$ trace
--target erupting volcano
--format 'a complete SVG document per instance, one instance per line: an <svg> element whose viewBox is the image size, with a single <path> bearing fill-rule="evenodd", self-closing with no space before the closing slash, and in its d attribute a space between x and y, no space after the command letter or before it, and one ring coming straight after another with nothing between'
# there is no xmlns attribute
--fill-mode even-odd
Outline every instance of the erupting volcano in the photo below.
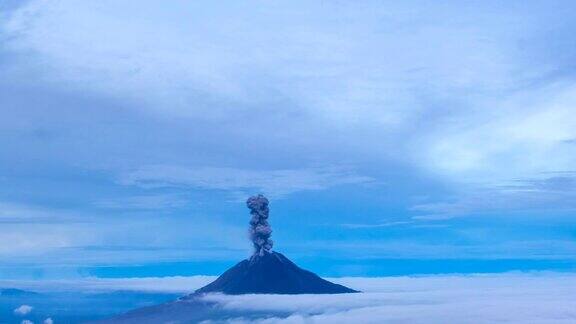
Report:
<svg viewBox="0 0 576 324"><path fill-rule="evenodd" d="M249 233L254 249L252 256L248 259L242 261L225 272L213 282L178 300L160 305L137 309L111 319L95 322L101 324L124 323L135 324L170 323L194 323L210 320L217 322L222 322L235 316L243 316L242 312L232 309L228 309L217 303L206 298L208 293L221 293L229 295L252 294L330 294L353 293L358 291L325 280L311 272L300 268L283 255L272 250L273 243L270 238L272 233L271 227L268 221L269 215L269 201L262 195L249 197L247 204L251 214Z"/></svg>
<svg viewBox="0 0 576 324"><path fill-rule="evenodd" d="M335 284L321 278L312 272L301 269L282 254L272 251L273 242L270 238L272 230L268 221L269 215L269 200L260 194L249 198L246 205L250 210L251 216L249 233L254 247L254 253L249 259L242 261L228 270L213 282L202 288L197 290L196 293L220 292L227 294L247 294L252 293L275 294L324 294L351 293L356 291L341 285Z"/></svg>

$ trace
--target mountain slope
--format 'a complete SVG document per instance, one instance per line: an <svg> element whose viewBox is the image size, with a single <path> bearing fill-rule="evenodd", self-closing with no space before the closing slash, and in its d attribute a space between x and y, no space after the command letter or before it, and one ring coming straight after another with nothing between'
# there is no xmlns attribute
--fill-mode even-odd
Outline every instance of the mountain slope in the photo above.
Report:
<svg viewBox="0 0 576 324"><path fill-rule="evenodd" d="M358 292L354 290L341 285L335 284L323 279L311 272L300 268L283 255L276 252L272 252L261 255L253 255L250 259L242 261L222 274L218 279L204 287L197 290L196 294L200 293L219 292L227 294L249 294L253 293L260 294L326 294L349 293Z"/></svg>

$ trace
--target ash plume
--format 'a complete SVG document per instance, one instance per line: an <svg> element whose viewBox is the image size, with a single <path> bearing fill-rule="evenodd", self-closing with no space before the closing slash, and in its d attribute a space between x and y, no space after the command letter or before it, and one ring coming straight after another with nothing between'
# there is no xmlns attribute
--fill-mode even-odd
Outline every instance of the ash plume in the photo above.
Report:
<svg viewBox="0 0 576 324"><path fill-rule="evenodd" d="M251 217L249 233L254 247L254 255L258 255L262 256L266 253L270 253L273 245L273 241L270 238L272 231L271 227L268 221L269 213L269 200L262 195L251 196L247 201L247 206L250 210Z"/></svg>

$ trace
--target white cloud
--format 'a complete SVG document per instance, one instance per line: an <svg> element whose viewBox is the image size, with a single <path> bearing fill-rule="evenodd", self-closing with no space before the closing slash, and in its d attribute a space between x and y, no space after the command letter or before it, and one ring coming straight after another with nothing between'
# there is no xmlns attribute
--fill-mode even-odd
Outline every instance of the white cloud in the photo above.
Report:
<svg viewBox="0 0 576 324"><path fill-rule="evenodd" d="M425 134L418 139L424 146L415 146L418 151L411 154L420 161L419 165L430 173L440 175L450 186L454 196L416 205L412 210L423 213L417 219L439 220L482 212L556 210L575 210L574 199L576 188L572 183L574 178L573 172L576 168L576 146L572 141L576 136L576 117L574 113L576 105L576 86L570 82L551 86L520 91L507 96L487 99L474 111L449 117L449 123L440 123L434 132Z"/></svg>
<svg viewBox="0 0 576 324"><path fill-rule="evenodd" d="M289 314L281 317L260 316L256 323L446 323L446 321L457 323L573 323L576 319L576 305L573 299L573 292L576 287L576 281L574 275L551 274L547 275L506 274L501 275L443 276L431 277L361 278L340 279L336 281L357 289L363 289L366 293L356 294L328 295L247 295L239 296L209 295L205 299L218 302L224 309L246 312L246 318L240 315L230 321L234 323L254 323L253 313Z"/></svg>
<svg viewBox="0 0 576 324"><path fill-rule="evenodd" d="M572 171L576 168L576 146L570 142L576 137L576 117L573 113L576 105L575 85L565 83L557 85L517 92L503 98L487 99L474 111L450 117L451 123L442 125L434 133L428 134L425 140L427 149L425 153L426 160L423 165L437 173L447 175L459 182L468 182L498 185L509 182L515 179L538 176L543 172ZM488 110L486 106L494 107Z"/></svg>
<svg viewBox="0 0 576 324"><path fill-rule="evenodd" d="M52 324L55 322L51 319L53 318L48 318L44 320L43 323L44 324Z"/></svg>
<svg viewBox="0 0 576 324"><path fill-rule="evenodd" d="M75 85L84 84L90 88L154 102L152 108L179 115L222 116L261 101L274 103L285 98L295 102L297 108L330 121L345 125L368 121L393 126L414 118L419 109L419 98L413 94L415 85L424 84L429 91L442 93L441 89L480 89L487 91L509 86L529 73L517 67L525 62L514 55L517 51L509 41L521 36L528 22L527 17L472 10L475 24L462 24L462 16L473 17L464 9L446 6L439 10L423 6L415 10L408 4L373 6L305 1L277 3L248 2L244 5L229 3L225 6L215 6L207 2L174 1L168 6L148 1L101 1L96 4L71 1L36 0L29 3L10 17L4 29L11 38L10 44L13 48L38 54L43 65L53 69L51 78L62 79ZM197 104L199 100L222 98L235 104L233 109Z"/></svg>
<svg viewBox="0 0 576 324"><path fill-rule="evenodd" d="M23 320L22 319L21 324L33 324L35 323L29 320L25 320L27 319Z"/></svg>
<svg viewBox="0 0 576 324"><path fill-rule="evenodd" d="M363 291L358 294L318 295L231 295L211 294L203 297L206 301L215 302L225 310L236 314L231 323L431 323L445 323L447 319L456 323L573 323L576 319L576 305L573 296L576 289L576 274L544 272L540 273L521 273L421 276L365 278L327 278L332 281ZM64 290L83 291L110 291L119 290L188 293L212 281L215 277L195 276L191 277L100 279L96 278L77 280L10 282L11 286L44 291Z"/></svg>
<svg viewBox="0 0 576 324"><path fill-rule="evenodd" d="M22 305L13 310L15 314L23 316L29 314L33 309L33 307L28 305Z"/></svg>
<svg viewBox="0 0 576 324"><path fill-rule="evenodd" d="M340 160L332 151L352 151L351 162L383 164L392 160L411 165L452 183L455 191L477 190L477 184L500 185L518 178L532 178L542 172L574 170L576 166L576 127L574 86L571 80L560 82L548 75L562 66L553 65L554 57L540 57L539 48L527 44L542 44L541 21L538 14L549 14L547 7L531 4L529 10L520 12L514 7L471 4L433 6L404 3L370 6L342 2L230 3L223 7L204 2L172 1L170 6L148 1L110 1L89 2L32 0L8 17L0 29L8 41L4 46L26 57L17 70L42 70L41 77L67 85L136 100L138 109L152 110L162 116L187 116L192 123L215 120L253 139L271 138L279 151L290 141L295 156L308 157L297 149L299 143L313 141L315 149ZM343 183L363 183L367 179L347 172L318 169L274 169L267 171L210 167L195 169L165 166L140 169L126 175L126 182L187 185L226 190L260 189L279 196L301 190L316 190ZM288 135L288 140L277 134L280 126ZM214 178L210 184L201 171ZM252 184L245 183L247 177L255 177ZM167 173L163 179L151 173ZM243 122L256 120L249 128ZM174 179L179 174L186 180Z"/></svg>
<svg viewBox="0 0 576 324"><path fill-rule="evenodd" d="M127 185L137 185L145 187L160 187L179 186L232 191L237 193L244 199L247 192L257 191L276 198L299 191L327 189L334 186L350 184L363 184L373 182L372 178L358 175L346 168L319 168L307 169L263 170L252 170L229 168L203 167L192 168L166 165L156 165L143 167L131 172L127 173L121 177L120 183Z"/></svg>

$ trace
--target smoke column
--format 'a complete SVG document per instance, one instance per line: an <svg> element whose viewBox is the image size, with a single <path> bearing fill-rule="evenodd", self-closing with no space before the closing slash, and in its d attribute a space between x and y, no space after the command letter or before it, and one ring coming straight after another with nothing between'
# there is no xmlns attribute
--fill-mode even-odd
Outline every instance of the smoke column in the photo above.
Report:
<svg viewBox="0 0 576 324"><path fill-rule="evenodd" d="M273 241L270 238L272 231L271 227L268 221L269 213L269 200L262 195L251 196L247 201L247 206L250 210L251 217L249 233L255 249L254 254L262 256L265 253L270 253L273 245Z"/></svg>

